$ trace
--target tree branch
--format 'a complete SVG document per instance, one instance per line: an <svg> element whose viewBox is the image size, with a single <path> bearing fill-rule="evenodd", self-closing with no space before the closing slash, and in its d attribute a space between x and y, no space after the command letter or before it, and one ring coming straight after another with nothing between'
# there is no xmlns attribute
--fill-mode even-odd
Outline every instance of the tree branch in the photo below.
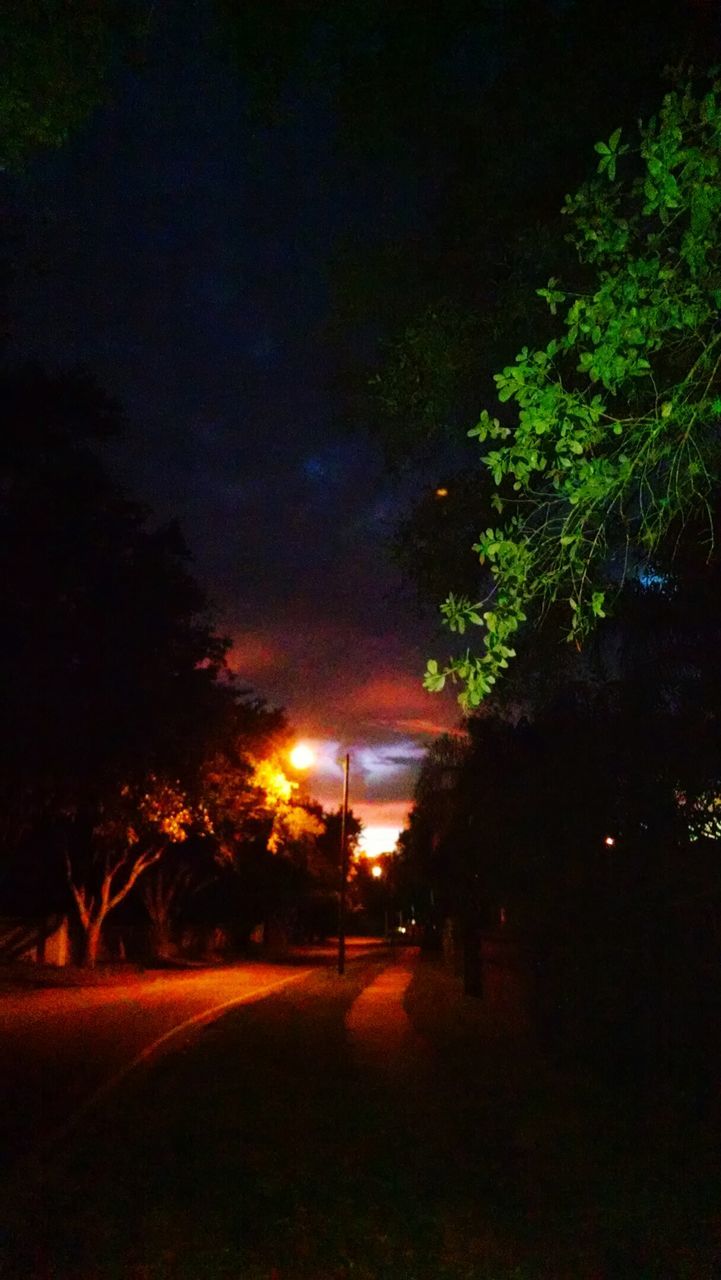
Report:
<svg viewBox="0 0 721 1280"><path fill-rule="evenodd" d="M159 850L139 855L134 864L125 883L109 900L108 911L112 909L125 898L143 872L160 859L165 851L165 846Z"/></svg>
<svg viewBox="0 0 721 1280"><path fill-rule="evenodd" d="M76 887L73 879L72 866L69 854L65 852L65 861L67 878L83 927L88 928L90 921L90 913L87 906L84 889Z"/></svg>

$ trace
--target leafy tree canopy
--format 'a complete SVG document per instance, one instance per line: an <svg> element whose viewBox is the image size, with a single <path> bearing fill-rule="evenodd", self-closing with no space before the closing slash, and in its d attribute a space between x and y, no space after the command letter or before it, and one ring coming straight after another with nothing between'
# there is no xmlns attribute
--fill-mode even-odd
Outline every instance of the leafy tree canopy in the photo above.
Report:
<svg viewBox="0 0 721 1280"><path fill-rule="evenodd" d="M209 740L221 732L233 694L220 678L226 645L214 632L202 592L188 571L188 555L176 526L150 527L146 512L117 490L90 444L94 437L105 438L121 425L117 409L90 381L78 375L49 377L36 369L1 376L3 438L0 453L0 564L4 608L0 650L3 677L0 699L5 734L0 756L0 785L9 801L21 798L26 816L51 798L56 805L80 803L82 797L153 774L179 776L207 753Z"/></svg>
<svg viewBox="0 0 721 1280"><path fill-rule="evenodd" d="M152 6L139 0L121 4L116 0L11 0L0 7L0 45L4 51L0 73L0 168L16 168L38 149L60 146L106 97L108 73L115 53L123 49L127 52L145 37Z"/></svg>
<svg viewBox="0 0 721 1280"><path fill-rule="evenodd" d="M585 176L588 151L596 139L651 113L662 91L664 66L685 57L695 65L705 65L714 39L697 6L663 0L627 0L623 23L611 22L605 0L542 0L470 5L458 3L417 6L402 16L402 51L393 45L392 32L403 6L365 6L365 39L346 37L342 64L347 111L339 104L339 144L347 156L362 138L374 169L390 156L386 192L364 228L351 227L337 248L332 285L333 312L330 336L335 338L338 379L348 398L348 417L361 428L373 427L394 464L407 465L425 452L448 445L449 429L458 441L457 423L469 422L487 393L488 372L505 364L522 343L533 319L528 293L552 272L559 274L560 202ZM360 76L360 65L369 50L382 51ZM339 60L322 79L331 94ZM398 217L393 192L412 219ZM545 330L536 331L536 344L546 340Z"/></svg>
<svg viewBox="0 0 721 1280"><path fill-rule="evenodd" d="M576 280L566 284L553 277L540 292L557 322L557 332L543 348L526 347L494 378L501 407L497 418L485 409L470 434L484 447L482 462L498 489L492 501L503 521L481 532L474 549L488 572L489 592L483 601L451 594L441 608L446 622L457 634L478 626L483 634L481 653L468 649L442 667L431 659L425 678L426 688L440 690L448 677L461 683L460 703L466 708L480 705L515 654L514 638L527 619L563 603L569 639L581 643L629 572L648 562L703 513L709 555L714 541L712 501L719 482L721 398L721 245L718 228L721 211L721 81L713 75L679 85L665 96L659 114L640 126L636 141L626 140L619 128L597 147L597 173L563 207L579 266Z"/></svg>

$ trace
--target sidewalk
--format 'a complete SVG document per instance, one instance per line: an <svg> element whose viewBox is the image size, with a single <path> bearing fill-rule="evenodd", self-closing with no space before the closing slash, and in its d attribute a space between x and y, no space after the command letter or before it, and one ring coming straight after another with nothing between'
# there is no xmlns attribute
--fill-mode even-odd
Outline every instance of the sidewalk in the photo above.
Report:
<svg viewBox="0 0 721 1280"><path fill-rule="evenodd" d="M405 949L395 953L391 964L359 994L346 1016L345 1023L351 1047L363 1065L376 1069L396 1069L399 1058L413 1053L418 1041L405 1008L404 997L414 977L419 960L418 952Z"/></svg>

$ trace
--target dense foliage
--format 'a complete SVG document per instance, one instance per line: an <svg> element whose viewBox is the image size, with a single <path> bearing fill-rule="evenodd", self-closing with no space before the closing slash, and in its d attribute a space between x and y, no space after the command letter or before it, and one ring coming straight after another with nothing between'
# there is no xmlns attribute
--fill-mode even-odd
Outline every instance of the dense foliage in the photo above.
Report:
<svg viewBox="0 0 721 1280"><path fill-rule="evenodd" d="M424 762L403 847L405 860L430 887L438 915L456 920L466 960L481 957L484 936L505 940L525 976L531 1018L544 1036L572 1051L587 1053L627 1077L669 1071L694 1093L708 1088L720 1048L716 1031L719 1005L718 952L721 929L721 879L718 856L718 796L721 789L721 693L717 658L721 632L717 570L694 572L687 562L662 585L626 587L619 615L593 636L556 681L528 687L525 706L496 698L467 720L465 734L436 741Z"/></svg>
<svg viewBox="0 0 721 1280"><path fill-rule="evenodd" d="M617 590L627 572L650 562L669 537L704 511L709 555L714 541L711 499L719 480L721 262L718 229L721 206L721 83L712 76L707 83L688 83L667 94L658 115L641 128L637 145L623 141L620 128L598 147L598 174L564 205L579 263L578 279L570 288L553 279L540 292L559 321L558 333L542 348L526 347L495 379L499 402L515 407L516 419L484 411L470 434L491 448L482 458L499 490L493 502L506 521L481 533L474 549L489 571L490 591L483 601L450 595L442 609L450 629L463 634L469 625L483 628L483 655L468 651L442 668L430 661L425 686L439 690L448 676L462 682L461 704L477 707L515 654L514 637L526 619L560 600L567 601L569 638L580 641L605 610L609 591Z"/></svg>
<svg viewBox="0 0 721 1280"><path fill-rule="evenodd" d="M217 633L203 593L190 571L187 551L176 525L159 526L113 482L100 457L103 443L123 429L121 409L84 374L51 375L31 366L1 374L2 447L0 451L0 559L3 626L0 635L0 715L4 730L0 747L0 913L26 915L60 914L72 905L88 962L95 963L105 922L150 875L146 903L158 945L169 946L180 903L219 879L231 884L236 921L246 920L246 928L283 905L283 878L269 864L284 866L297 899L300 888L287 869L305 864L327 824L324 814L309 810L286 764L291 732L285 719L239 685L225 666L226 641ZM225 923L224 905L205 894L209 916ZM246 908L237 907L248 880L257 884Z"/></svg>
<svg viewBox="0 0 721 1280"><path fill-rule="evenodd" d="M138 57L147 36L153 6L144 0L55 0L12 0L0 9L0 46L4 51L0 73L0 168L16 168L26 162L37 150L60 146L108 98L110 73L119 57Z"/></svg>

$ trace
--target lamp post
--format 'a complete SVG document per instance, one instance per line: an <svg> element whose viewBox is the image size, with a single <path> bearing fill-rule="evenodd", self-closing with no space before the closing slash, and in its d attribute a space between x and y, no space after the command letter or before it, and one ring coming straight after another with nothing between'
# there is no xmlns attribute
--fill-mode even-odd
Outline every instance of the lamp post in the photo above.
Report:
<svg viewBox="0 0 721 1280"><path fill-rule="evenodd" d="M338 940L338 949L337 966L339 975L343 975L345 971L346 915L346 899L348 864L348 799L349 787L350 755L347 751L344 757L343 766L343 794L341 816L339 875ZM302 772L313 766L315 756L313 750L304 743L298 743L292 750L289 757L292 767Z"/></svg>
<svg viewBox="0 0 721 1280"><path fill-rule="evenodd" d="M349 785L350 756L347 752L344 757L343 768L343 798L341 816L339 902L338 921L338 975L343 975L345 971L346 919L346 905L347 867L348 860L347 854L348 797Z"/></svg>

